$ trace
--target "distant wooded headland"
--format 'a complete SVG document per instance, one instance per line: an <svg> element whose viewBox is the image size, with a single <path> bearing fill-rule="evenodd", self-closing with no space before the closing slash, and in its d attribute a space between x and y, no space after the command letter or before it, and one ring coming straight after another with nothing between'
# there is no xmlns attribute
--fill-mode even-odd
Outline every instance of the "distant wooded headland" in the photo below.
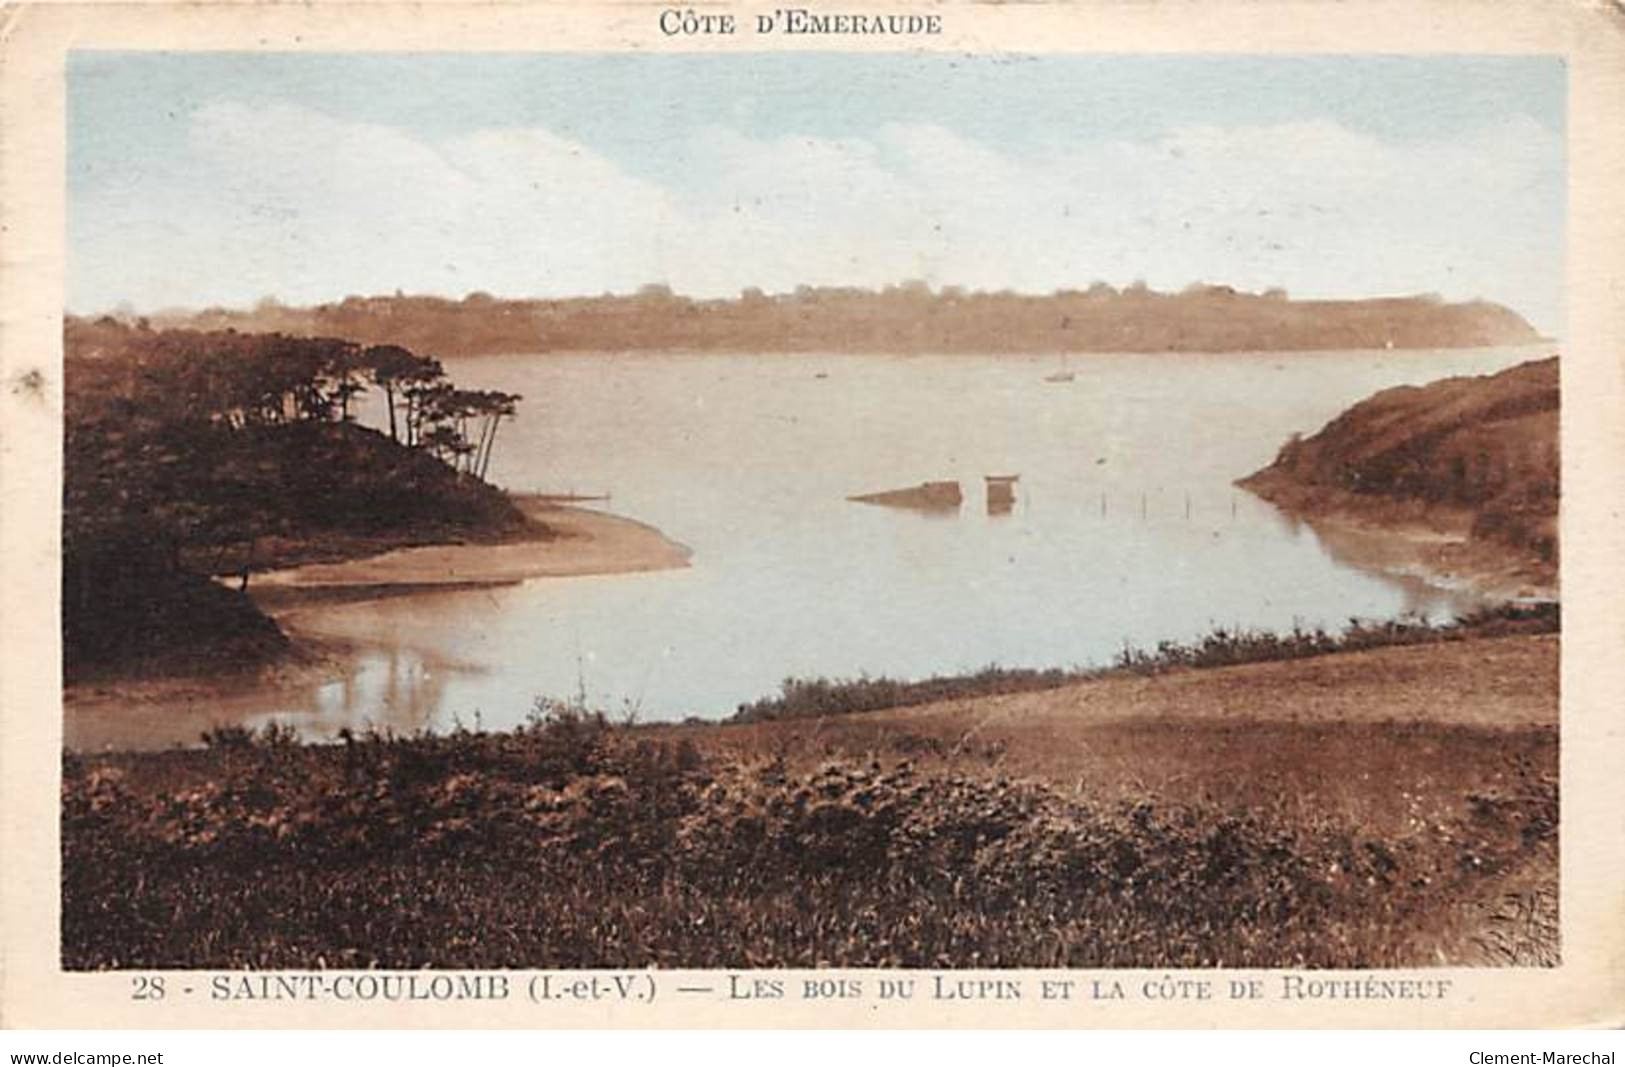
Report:
<svg viewBox="0 0 1625 1067"><path fill-rule="evenodd" d="M267 299L249 311L212 308L197 312L164 312L151 317L154 326L345 338L365 344L394 344L446 356L548 351L927 352L1200 352L1472 347L1537 342L1540 334L1514 310L1489 302L1448 303L1432 295L1341 301L1291 299L1280 289L1254 295L1224 286L1194 286L1178 293L1161 293L1137 284L1121 290L1102 283L1043 296L936 289L918 281L880 290L802 287L780 296L749 288L735 299L694 300L655 284L634 294L547 300L508 300L477 292L458 300L429 296L356 296L312 307L290 307Z"/></svg>

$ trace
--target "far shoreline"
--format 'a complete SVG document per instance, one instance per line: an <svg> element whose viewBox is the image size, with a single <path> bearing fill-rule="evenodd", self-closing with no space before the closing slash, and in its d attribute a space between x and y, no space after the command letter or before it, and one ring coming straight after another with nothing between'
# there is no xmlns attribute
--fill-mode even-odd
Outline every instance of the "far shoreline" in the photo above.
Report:
<svg viewBox="0 0 1625 1067"><path fill-rule="evenodd" d="M1253 293L1223 284L1196 283L1176 293L1153 290L1140 281L1120 289L1103 281L1044 293L988 292L914 281L877 289L805 286L771 294L749 288L736 297L693 298L656 283L633 293L551 298L497 298L490 294L358 296L315 305L166 311L153 317L162 328L345 337L364 344L397 344L454 359L528 349L550 353L598 347L608 351L813 352L835 349L938 353L1234 352L1321 349L1440 349L1539 343L1543 333L1509 307L1481 300L1449 302L1437 294L1331 299L1296 299L1279 287Z"/></svg>

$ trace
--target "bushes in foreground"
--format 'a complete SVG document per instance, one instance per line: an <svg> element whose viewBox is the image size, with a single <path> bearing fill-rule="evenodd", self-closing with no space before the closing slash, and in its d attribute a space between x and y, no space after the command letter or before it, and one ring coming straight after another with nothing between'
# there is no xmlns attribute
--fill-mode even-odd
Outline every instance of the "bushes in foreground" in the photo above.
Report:
<svg viewBox="0 0 1625 1067"><path fill-rule="evenodd" d="M1557 603L1508 604L1488 608L1441 626L1415 617L1375 621L1352 619L1341 633L1298 627L1286 634L1243 628L1219 628L1193 642L1162 641L1152 650L1125 645L1110 667L1036 670L990 666L974 673L910 681L884 677L848 679L787 678L778 694L740 705L730 721L757 722L856 713L957 699L1053 689L1083 681L1124 674L1150 675L1175 670L1305 658L1334 653L1480 637L1559 632L1561 610Z"/></svg>
<svg viewBox="0 0 1625 1067"><path fill-rule="evenodd" d="M1483 795L1400 834L1379 837L1332 819L1292 823L1259 811L1160 802L1086 803L1046 786L950 772L929 776L909 765L835 760L807 773L791 773L782 761L718 764L686 744L654 742L579 715L561 715L513 734L410 738L348 737L342 746L298 746L284 733L268 739L221 734L211 749L88 764L69 759L63 781L63 961L69 969L128 967L951 967L1256 966L1357 967L1437 963L1427 927L1531 859L1555 864L1556 784L1530 770L1510 794ZM1494 948L1502 962L1555 963L1555 933ZM164 774L139 760L172 761Z"/></svg>

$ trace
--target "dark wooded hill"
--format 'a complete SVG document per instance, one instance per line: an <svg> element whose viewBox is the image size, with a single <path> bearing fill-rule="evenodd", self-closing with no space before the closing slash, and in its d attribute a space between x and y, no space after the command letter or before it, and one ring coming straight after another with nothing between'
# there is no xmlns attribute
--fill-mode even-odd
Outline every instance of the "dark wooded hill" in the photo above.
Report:
<svg viewBox="0 0 1625 1067"><path fill-rule="evenodd" d="M69 320L65 332L65 380L62 614L65 672L69 680L101 674L205 674L254 665L287 650L286 638L240 589L210 578L312 560L363 556L401 545L536 536L545 533L481 476L498 421L512 415L517 396L455 389L436 362L400 349L377 349L329 339L134 329L109 321ZM351 421L359 393L388 387L401 411L395 432L371 430Z"/></svg>
<svg viewBox="0 0 1625 1067"><path fill-rule="evenodd" d="M1041 296L930 289L921 283L881 290L803 287L782 296L747 290L738 299L694 300L653 285L631 295L551 300L505 300L478 293L459 300L427 296L356 297L302 309L264 302L252 311L215 309L160 314L153 322L188 328L345 337L370 344L396 344L445 356L522 352L655 350L767 352L1056 352L1271 351L1465 347L1530 343L1540 335L1513 310L1486 302L1448 303L1431 296L1344 301L1294 301L1278 290L1253 295L1222 286L1200 286L1173 295L1135 286L1120 291L1105 285Z"/></svg>
<svg viewBox="0 0 1625 1067"><path fill-rule="evenodd" d="M1560 485L1559 426L1559 359L1555 357L1519 365L1491 376L1450 378L1419 387L1406 386L1385 390L1351 407L1311 437L1290 440L1272 464L1238 483L1273 502L1308 515L1350 513L1355 517L1408 519L1454 513L1466 516L1473 540L1498 543L1534 556L1540 563L1555 566Z"/></svg>

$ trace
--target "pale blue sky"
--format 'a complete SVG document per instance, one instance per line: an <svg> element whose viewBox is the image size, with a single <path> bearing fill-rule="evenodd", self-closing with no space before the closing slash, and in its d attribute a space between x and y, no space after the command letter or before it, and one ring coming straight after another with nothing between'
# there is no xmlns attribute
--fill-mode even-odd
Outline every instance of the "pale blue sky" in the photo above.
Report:
<svg viewBox="0 0 1625 1067"><path fill-rule="evenodd" d="M1174 287L1198 279L1332 296L1427 290L1506 301L1550 332L1560 331L1566 72L1552 57L969 57L943 54L473 55L75 53L68 64L70 305L74 310L248 302L268 293L299 303L379 290L564 295L661 282L707 296L749 285L878 284L918 276L940 283L1040 291L1099 278Z"/></svg>

